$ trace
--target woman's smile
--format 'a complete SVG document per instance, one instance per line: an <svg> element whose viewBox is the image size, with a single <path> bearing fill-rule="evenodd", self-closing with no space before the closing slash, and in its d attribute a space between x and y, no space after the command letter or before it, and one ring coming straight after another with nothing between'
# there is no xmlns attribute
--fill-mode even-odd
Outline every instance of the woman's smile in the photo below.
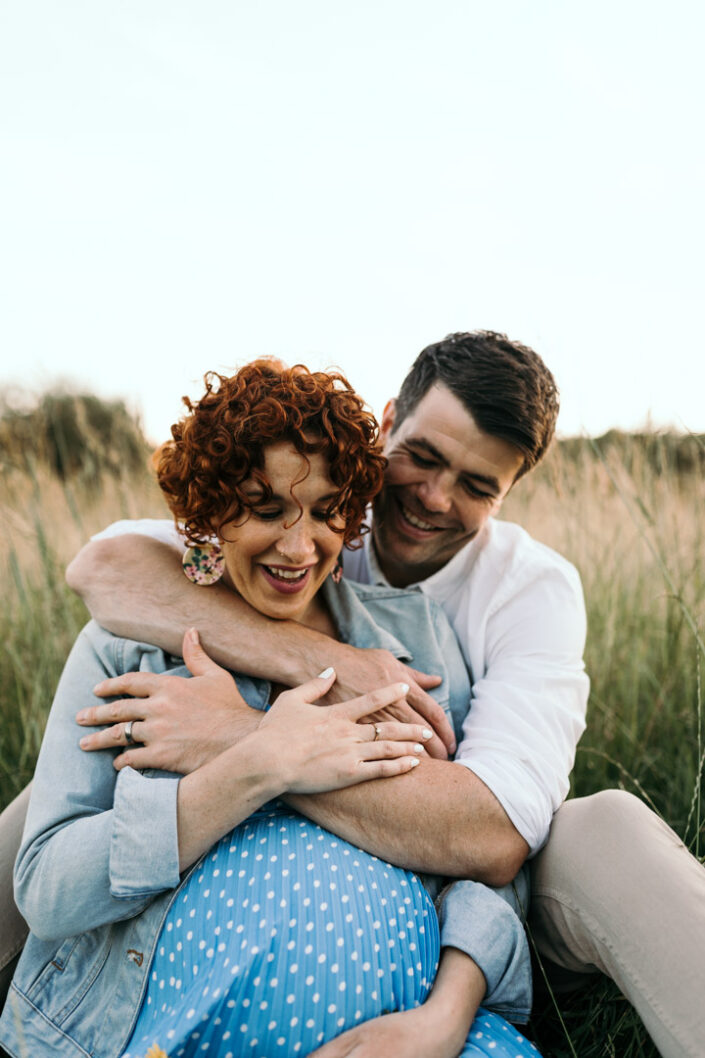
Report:
<svg viewBox="0 0 705 1058"><path fill-rule="evenodd" d="M264 564L260 564L263 574L274 589L285 594L290 594L303 590L309 578L311 566L302 569Z"/></svg>

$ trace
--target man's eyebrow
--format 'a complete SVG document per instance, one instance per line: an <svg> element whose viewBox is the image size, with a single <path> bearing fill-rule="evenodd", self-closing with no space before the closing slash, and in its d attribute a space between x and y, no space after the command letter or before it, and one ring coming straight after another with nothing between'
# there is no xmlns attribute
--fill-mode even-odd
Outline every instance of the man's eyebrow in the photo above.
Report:
<svg viewBox="0 0 705 1058"><path fill-rule="evenodd" d="M416 438L412 437L407 440L407 445L423 449L444 466L450 466L449 462L445 456L430 442L424 438Z"/></svg>
<svg viewBox="0 0 705 1058"><path fill-rule="evenodd" d="M463 471L458 475L461 480L473 483L475 482L482 483L496 494L500 494L501 488L500 483L496 477L476 472ZM446 457L430 442L424 438L410 438L407 442L407 446L423 449L431 455L442 465L447 467L451 465Z"/></svg>

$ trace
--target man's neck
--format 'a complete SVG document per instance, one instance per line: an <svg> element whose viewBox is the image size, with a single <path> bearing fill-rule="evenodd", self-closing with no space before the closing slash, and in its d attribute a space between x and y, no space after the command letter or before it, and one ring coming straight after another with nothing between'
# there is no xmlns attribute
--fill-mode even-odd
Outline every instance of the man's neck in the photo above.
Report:
<svg viewBox="0 0 705 1058"><path fill-rule="evenodd" d="M382 553L376 542L373 522L370 545L371 557L373 557L379 569L388 583L393 587L400 588L405 588L411 585L416 584L426 579L438 570L441 566L423 570L415 569L412 575L406 566L390 561L388 557L383 557Z"/></svg>

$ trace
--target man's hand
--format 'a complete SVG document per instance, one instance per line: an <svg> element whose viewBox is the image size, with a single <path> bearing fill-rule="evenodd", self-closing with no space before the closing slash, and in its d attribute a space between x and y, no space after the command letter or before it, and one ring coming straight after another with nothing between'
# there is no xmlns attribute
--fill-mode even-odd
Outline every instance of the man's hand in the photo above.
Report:
<svg viewBox="0 0 705 1058"><path fill-rule="evenodd" d="M396 682L406 682L410 689L405 699L366 718L366 722L389 720L429 725L433 732L433 737L424 744L430 756L445 760L455 751L456 745L452 727L443 709L426 691L442 683L441 677L420 672L402 663L388 651L381 649L361 649L338 643L335 656L336 681L326 698L328 702L344 701L366 692Z"/></svg>
<svg viewBox="0 0 705 1058"><path fill-rule="evenodd" d="M81 748L88 751L126 746L125 723L133 720L132 735L137 744L114 758L114 766L118 770L128 765L136 769L154 768L186 775L215 757L253 731L261 721L263 714L247 705L230 674L210 659L201 648L196 629L190 629L183 637L183 658L193 678L137 672L106 680L96 686L93 693L100 697L131 695L109 703L82 710L75 719L82 726L113 725L80 739Z"/></svg>

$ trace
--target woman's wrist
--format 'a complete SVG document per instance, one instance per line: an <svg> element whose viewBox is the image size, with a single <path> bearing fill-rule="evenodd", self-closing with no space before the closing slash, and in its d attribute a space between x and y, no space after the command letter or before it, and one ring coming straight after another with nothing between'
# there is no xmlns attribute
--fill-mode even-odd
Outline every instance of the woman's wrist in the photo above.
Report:
<svg viewBox="0 0 705 1058"><path fill-rule="evenodd" d="M422 1009L432 1018L443 1038L449 1041L450 1045L462 1048L477 1010L486 993L486 980L478 966L466 953L454 948L442 948L438 973L432 990Z"/></svg>
<svg viewBox="0 0 705 1058"><path fill-rule="evenodd" d="M230 758L229 772L245 777L252 794L259 802L258 807L270 800L283 796L288 791L287 771L284 758L275 738L271 737L271 727L261 727L261 719L249 734L225 752Z"/></svg>

